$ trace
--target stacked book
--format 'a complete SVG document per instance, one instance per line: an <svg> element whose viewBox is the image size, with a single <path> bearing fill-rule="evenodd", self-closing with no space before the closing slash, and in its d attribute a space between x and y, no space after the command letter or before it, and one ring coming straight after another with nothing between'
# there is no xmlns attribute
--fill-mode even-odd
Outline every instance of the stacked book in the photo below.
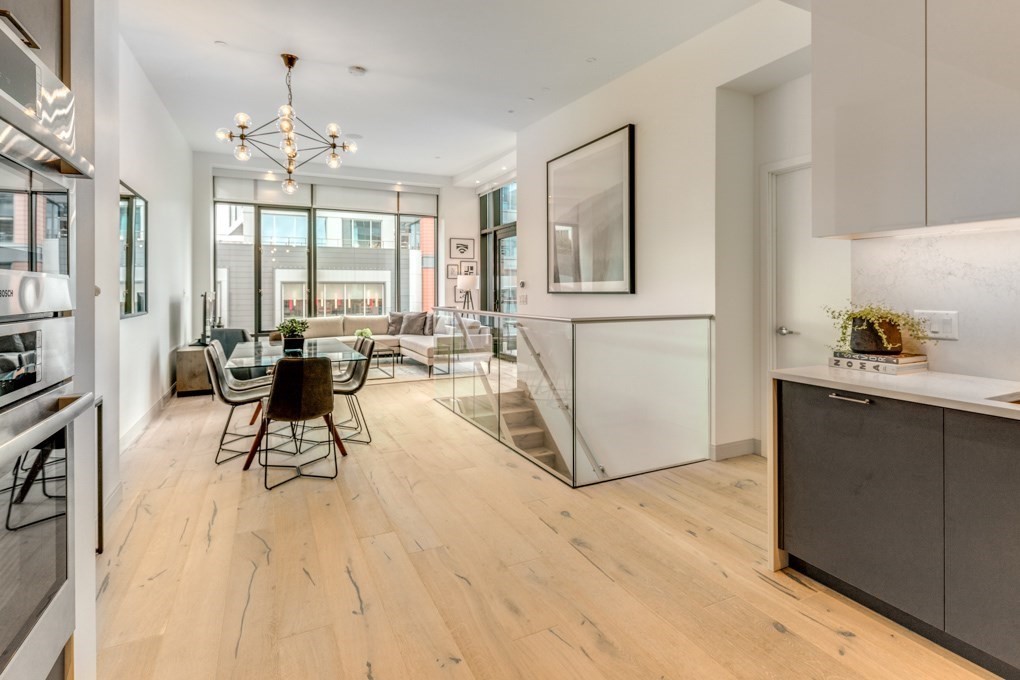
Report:
<svg viewBox="0 0 1020 680"><path fill-rule="evenodd" d="M920 372L928 369L927 355L904 353L897 355L886 355L864 354L841 351L835 351L829 361L829 366L846 369L891 375L902 375Z"/></svg>

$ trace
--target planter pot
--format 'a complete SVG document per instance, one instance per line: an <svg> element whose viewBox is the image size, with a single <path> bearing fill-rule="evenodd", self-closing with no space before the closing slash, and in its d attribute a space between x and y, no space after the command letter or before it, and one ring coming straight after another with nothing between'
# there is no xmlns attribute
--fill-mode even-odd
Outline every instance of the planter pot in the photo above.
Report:
<svg viewBox="0 0 1020 680"><path fill-rule="evenodd" d="M303 351L305 339L303 336L295 336L291 337L284 337L283 340L284 352L294 351L298 352Z"/></svg>
<svg viewBox="0 0 1020 680"><path fill-rule="evenodd" d="M902 351L902 337L899 327L889 321L883 321L878 324L892 348L888 350L883 343L874 323L860 319L854 317L850 341L851 351L858 353L885 355L899 355Z"/></svg>

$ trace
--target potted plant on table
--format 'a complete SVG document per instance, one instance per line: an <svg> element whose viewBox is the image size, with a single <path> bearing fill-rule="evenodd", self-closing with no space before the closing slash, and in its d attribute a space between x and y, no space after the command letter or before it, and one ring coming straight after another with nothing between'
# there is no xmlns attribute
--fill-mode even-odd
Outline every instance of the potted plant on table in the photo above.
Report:
<svg viewBox="0 0 1020 680"><path fill-rule="evenodd" d="M847 307L838 309L829 307L824 307L840 334L834 349L841 351L848 351L865 354L897 355L903 352L903 343L902 336L904 330L916 340L923 343L928 331L926 322L906 312L899 312L885 306L872 304L862 305L852 303Z"/></svg>
<svg viewBox="0 0 1020 680"><path fill-rule="evenodd" d="M372 338L373 334L370 328L365 328L363 329L357 329L354 333L355 337Z"/></svg>
<svg viewBox="0 0 1020 680"><path fill-rule="evenodd" d="M286 352L290 350L302 350L304 345L304 338L303 333L308 329L309 325L306 320L293 318L284 321L278 325L276 330L283 336L284 350Z"/></svg>

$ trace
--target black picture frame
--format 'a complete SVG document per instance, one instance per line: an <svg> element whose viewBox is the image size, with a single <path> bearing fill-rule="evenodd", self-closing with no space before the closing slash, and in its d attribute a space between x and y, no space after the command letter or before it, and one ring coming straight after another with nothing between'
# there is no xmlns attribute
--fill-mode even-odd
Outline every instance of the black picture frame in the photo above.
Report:
<svg viewBox="0 0 1020 680"><path fill-rule="evenodd" d="M627 124L547 162L547 292L554 294L634 294L636 289L635 198L635 125Z"/></svg>
<svg viewBox="0 0 1020 680"><path fill-rule="evenodd" d="M478 261L474 260L464 260L460 262L459 274L470 275L479 275L478 266Z"/></svg>
<svg viewBox="0 0 1020 680"><path fill-rule="evenodd" d="M475 239L471 238L465 238L451 237L449 240L449 257L452 259L466 259L471 260L475 259Z"/></svg>

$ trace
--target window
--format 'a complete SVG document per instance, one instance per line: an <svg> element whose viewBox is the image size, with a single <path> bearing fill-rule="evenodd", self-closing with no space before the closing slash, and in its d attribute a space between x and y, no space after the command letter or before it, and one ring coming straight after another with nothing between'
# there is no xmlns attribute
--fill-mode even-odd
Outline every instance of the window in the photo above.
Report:
<svg viewBox="0 0 1020 680"><path fill-rule="evenodd" d="M517 234L516 230L517 208L517 182L511 182L480 197L480 230L481 248L479 253L481 282L481 300L484 310L512 312L517 311Z"/></svg>
<svg viewBox="0 0 1020 680"><path fill-rule="evenodd" d="M425 311L433 309L436 301L436 217L333 209L287 208L218 200L214 205L215 282L219 320L226 326L261 332L272 330L284 318L343 315L382 315L392 311Z"/></svg>
<svg viewBox="0 0 1020 680"><path fill-rule="evenodd" d="M147 201L122 182L121 186L119 235L120 247L120 276L121 318L144 314L148 312L147 265Z"/></svg>

